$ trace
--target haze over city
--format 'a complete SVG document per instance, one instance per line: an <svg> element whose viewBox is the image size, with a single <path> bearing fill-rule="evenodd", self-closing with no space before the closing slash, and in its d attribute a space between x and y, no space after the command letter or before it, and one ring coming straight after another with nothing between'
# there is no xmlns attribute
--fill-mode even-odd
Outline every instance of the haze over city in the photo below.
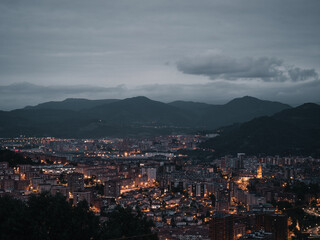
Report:
<svg viewBox="0 0 320 240"><path fill-rule="evenodd" d="M245 95L297 105L306 102L319 102L320 83L319 79L320 43L319 29L320 19L318 12L320 5L319 1L275 1L173 1L85 1L81 0L61 1L0 1L0 109L8 110L53 100L61 100L72 97L93 99L124 98L138 96L146 96L152 99L167 102L177 100L188 100L220 104Z"/></svg>

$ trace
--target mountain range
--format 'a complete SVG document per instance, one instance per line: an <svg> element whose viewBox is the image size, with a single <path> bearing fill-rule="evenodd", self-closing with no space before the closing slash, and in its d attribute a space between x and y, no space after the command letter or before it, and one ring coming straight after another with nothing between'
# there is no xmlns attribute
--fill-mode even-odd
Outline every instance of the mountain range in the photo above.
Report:
<svg viewBox="0 0 320 240"><path fill-rule="evenodd" d="M241 98L237 98L223 105L215 105L202 103L179 101L169 103L157 102L142 96L120 100L118 99L95 100L79 99L67 99L63 101L52 102L48 102L11 111L0 111L0 137L15 137L20 135L33 136L78 137L134 136L141 136L159 134L184 133L203 129L210 130L231 124L248 121L256 117L263 116L269 116L280 111L291 108L291 106L277 102L266 101L247 96Z"/></svg>
<svg viewBox="0 0 320 240"><path fill-rule="evenodd" d="M264 154L273 155L281 155L285 156L292 155L298 155L320 157L320 106L313 103L307 103L295 108L287 109L270 116L259 117L241 124L236 124L219 129L220 136L209 140L201 146L207 148L214 149L218 155L234 154L240 152L244 152L250 155Z"/></svg>

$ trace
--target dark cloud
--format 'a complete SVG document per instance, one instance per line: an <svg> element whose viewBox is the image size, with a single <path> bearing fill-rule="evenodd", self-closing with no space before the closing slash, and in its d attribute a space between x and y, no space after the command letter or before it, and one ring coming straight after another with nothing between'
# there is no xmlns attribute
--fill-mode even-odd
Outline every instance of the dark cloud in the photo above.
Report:
<svg viewBox="0 0 320 240"><path fill-rule="evenodd" d="M303 69L296 67L286 66L282 60L275 58L262 57L257 59L246 57L248 58L233 58L216 54L204 54L191 57L185 58L177 63L177 68L182 72L188 74L209 76L208 77L213 80L220 79L230 80L245 79L260 79L267 82L279 82L292 81L294 82L311 80L318 80L319 76L314 69Z"/></svg>
<svg viewBox="0 0 320 240"><path fill-rule="evenodd" d="M53 1L33 0L0 0L0 109L8 109L53 100L62 100L68 97L79 97L92 99L105 98L120 98L143 95L162 101L177 100L203 101L215 103L229 100L234 97L248 95L287 102L317 100L318 78L320 55L320 23L320 0L263 0L259 1L247 0L196 1L192 0L170 0L152 1L148 0L116 1L94 0L57 0ZM182 57L208 51L207 56L202 55L197 58L190 58L179 61ZM13 83L30 82L35 86L19 85L8 87ZM212 50L221 54L218 59L213 58ZM178 68L174 65L178 60Z"/></svg>
<svg viewBox="0 0 320 240"><path fill-rule="evenodd" d="M293 64L318 71L320 36L319 26L320 22L319 8L320 1L316 0L301 1L297 0L269 0L255 1L249 0L235 1L231 0L217 1L169 0L158 1L142 0L123 1L83 0L65 0L46 1L36 0L20 1L1 0L0 8L0 84L26 81L38 84L89 84L111 86L119 84L135 84L137 80L144 83L159 83L159 79L152 79L148 76L142 80L141 75L147 71L156 74L165 62L174 62L185 54L194 51L199 52L211 49L219 49L231 56L245 61L239 70L243 69L251 78L261 73L267 77L277 74L272 64L279 59L283 59L287 63ZM261 71L251 68L259 59L245 59L244 56L273 56L277 58L260 59L261 63L266 65ZM175 76L172 72L162 78L161 84L168 83ZM181 84L184 77L181 73L179 80ZM228 62L234 59L223 59ZM237 76L241 73L237 71Z"/></svg>
<svg viewBox="0 0 320 240"><path fill-rule="evenodd" d="M317 72L313 69L303 69L296 67L295 68L289 69L288 72L290 79L295 82L301 81L305 81L315 79L319 79L319 76Z"/></svg>

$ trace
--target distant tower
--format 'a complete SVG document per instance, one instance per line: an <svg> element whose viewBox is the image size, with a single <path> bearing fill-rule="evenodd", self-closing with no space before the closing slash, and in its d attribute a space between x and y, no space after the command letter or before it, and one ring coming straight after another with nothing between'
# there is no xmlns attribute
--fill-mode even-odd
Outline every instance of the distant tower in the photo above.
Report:
<svg viewBox="0 0 320 240"><path fill-rule="evenodd" d="M300 230L300 228L298 220L297 219L296 228L299 232Z"/></svg>
<svg viewBox="0 0 320 240"><path fill-rule="evenodd" d="M259 165L257 169L257 178L260 179L262 178L262 168L260 163L259 161Z"/></svg>

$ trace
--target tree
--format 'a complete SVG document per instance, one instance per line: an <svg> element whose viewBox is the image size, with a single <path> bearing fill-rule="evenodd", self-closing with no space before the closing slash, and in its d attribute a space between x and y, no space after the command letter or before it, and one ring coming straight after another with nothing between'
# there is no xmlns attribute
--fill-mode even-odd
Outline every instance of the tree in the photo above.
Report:
<svg viewBox="0 0 320 240"><path fill-rule="evenodd" d="M24 239L31 233L30 226L30 222L27 216L28 216L26 206L22 201L14 199L8 196L0 197L0 239L7 240Z"/></svg>
<svg viewBox="0 0 320 240"><path fill-rule="evenodd" d="M0 198L0 239L40 239L50 240L61 239L72 239L83 240L92 238L93 239L98 239L100 229L99 228L99 220L89 209L86 202L80 202L79 205L74 207L67 202L64 196L58 194L54 196L45 193L37 196L33 194L26 203L9 197Z"/></svg>
<svg viewBox="0 0 320 240"><path fill-rule="evenodd" d="M27 164L34 165L35 163L28 157L26 158L22 156L24 155L19 154L9 150L0 150L0 162L8 162L10 167L15 167L20 164Z"/></svg>
<svg viewBox="0 0 320 240"><path fill-rule="evenodd" d="M131 239L143 239L147 240L148 239L152 240L154 239L158 239L156 235L151 232L151 228L153 225L152 221L150 221L140 213L134 214L131 208L124 208L118 205L115 210L107 215L108 219L105 223L102 230L102 236L101 234L102 239L109 239L125 237L131 237Z"/></svg>
<svg viewBox="0 0 320 240"><path fill-rule="evenodd" d="M63 195L58 194L53 196L48 193L44 193L39 195L32 195L27 202L17 200L7 196L0 198L0 240L27 240L31 239L38 240L57 240L65 239L86 240L91 239L93 240L119 238L125 236L134 239L150 240L157 239L157 235L151 232L152 223L138 211L135 215L130 208L123 208L119 206L112 213L105 213L109 220L104 224L100 224L99 220L89 208L87 202L83 201L74 206L68 203Z"/></svg>

